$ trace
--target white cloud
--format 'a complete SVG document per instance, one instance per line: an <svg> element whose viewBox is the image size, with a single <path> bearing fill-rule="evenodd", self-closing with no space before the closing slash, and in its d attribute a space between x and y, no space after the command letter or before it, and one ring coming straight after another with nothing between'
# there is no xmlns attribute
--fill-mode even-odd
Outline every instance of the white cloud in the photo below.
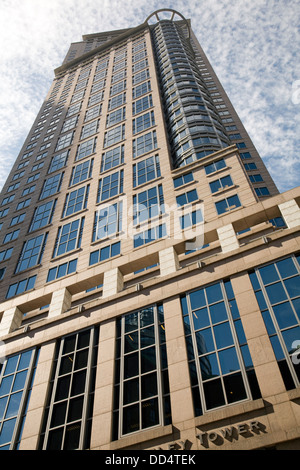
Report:
<svg viewBox="0 0 300 470"><path fill-rule="evenodd" d="M16 158L53 79L53 70L61 64L71 42L80 41L83 34L132 27L142 23L152 11L162 8L173 8L192 20L193 29L261 155L264 159L280 190L284 191L300 184L299 171L298 139L300 120L300 104L292 101L293 83L300 79L299 48L299 30L300 4L293 0L211 0L207 2L197 2L190 0L166 1L163 6L159 0L102 0L99 4L91 0L53 0L49 2L38 0L1 0L0 12L1 66L0 78L1 82L0 95L0 187L2 186Z"/></svg>

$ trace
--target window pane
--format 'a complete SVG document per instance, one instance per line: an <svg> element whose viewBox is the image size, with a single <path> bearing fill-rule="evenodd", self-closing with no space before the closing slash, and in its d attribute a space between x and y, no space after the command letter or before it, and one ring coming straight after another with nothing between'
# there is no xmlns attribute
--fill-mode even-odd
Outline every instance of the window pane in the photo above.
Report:
<svg viewBox="0 0 300 470"><path fill-rule="evenodd" d="M224 377L224 382L228 403L233 403L244 399L248 397L247 396L244 384L242 377L240 373L236 374L235 374Z"/></svg>
<svg viewBox="0 0 300 470"><path fill-rule="evenodd" d="M270 300L271 304L274 304L287 299L287 297L282 285L281 282L277 282L279 283L276 283L266 287L266 291Z"/></svg>
<svg viewBox="0 0 300 470"><path fill-rule="evenodd" d="M210 323L207 307L200 309L193 312L193 317L194 329L196 330L209 326Z"/></svg>
<svg viewBox="0 0 300 470"><path fill-rule="evenodd" d="M226 347L233 344L233 339L229 323L228 322L220 324L214 327L214 333L216 341L217 348L221 348Z"/></svg>
<svg viewBox="0 0 300 470"><path fill-rule="evenodd" d="M275 314L278 324L279 328L282 329L296 324L297 320L294 314L290 304L289 302L285 302L273 307L273 310Z"/></svg>
<svg viewBox="0 0 300 470"><path fill-rule="evenodd" d="M124 405L125 405L138 401L139 397L139 380L140 379L136 378L135 379L124 382L124 394L123 401Z"/></svg>
<svg viewBox="0 0 300 470"><path fill-rule="evenodd" d="M159 424L158 398L155 398L142 403L142 429L146 428Z"/></svg>
<svg viewBox="0 0 300 470"><path fill-rule="evenodd" d="M208 382L205 382L203 386L204 388L204 394L206 399L206 403L207 409L210 409L215 408L221 406L225 404L225 400L222 387L221 381L220 379L216 379Z"/></svg>
<svg viewBox="0 0 300 470"><path fill-rule="evenodd" d="M202 380L205 380L210 379L216 377L220 375L219 370L216 354L211 354L200 358L200 364Z"/></svg>
<svg viewBox="0 0 300 470"><path fill-rule="evenodd" d="M226 374L240 369L240 367L235 348L230 348L220 351L219 352L219 357L221 369L223 374Z"/></svg>
<svg viewBox="0 0 300 470"><path fill-rule="evenodd" d="M129 406L124 408L123 413L123 434L125 434L133 432L138 430L139 428L139 405L137 404L135 405Z"/></svg>

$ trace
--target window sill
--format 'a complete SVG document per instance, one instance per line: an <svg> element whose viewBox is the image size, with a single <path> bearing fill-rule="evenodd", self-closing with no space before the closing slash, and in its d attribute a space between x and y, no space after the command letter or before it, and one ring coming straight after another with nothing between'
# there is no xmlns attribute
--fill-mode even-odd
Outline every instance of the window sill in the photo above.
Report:
<svg viewBox="0 0 300 470"><path fill-rule="evenodd" d="M245 401L214 410L208 412L201 416L195 418L195 426L197 427L226 419L232 418L234 416L238 416L244 414L250 413L256 410L264 409L265 405L264 400L262 398L252 401Z"/></svg>
<svg viewBox="0 0 300 470"><path fill-rule="evenodd" d="M110 445L109 450L114 450L123 449L127 447L135 445L165 436L171 436L173 433L173 428L172 424L167 426L161 426L137 432L133 434L121 438L117 441L112 442Z"/></svg>
<svg viewBox="0 0 300 470"><path fill-rule="evenodd" d="M238 186L234 184L232 185L220 188L219 190L213 193L212 192L212 196L219 196L221 194L225 193L225 192L233 189L238 187Z"/></svg>
<svg viewBox="0 0 300 470"><path fill-rule="evenodd" d="M56 257L51 259L50 262L53 263L59 261L64 258L70 256L72 256L77 253L83 250L81 249L83 248L76 248L76 249L69 251Z"/></svg>

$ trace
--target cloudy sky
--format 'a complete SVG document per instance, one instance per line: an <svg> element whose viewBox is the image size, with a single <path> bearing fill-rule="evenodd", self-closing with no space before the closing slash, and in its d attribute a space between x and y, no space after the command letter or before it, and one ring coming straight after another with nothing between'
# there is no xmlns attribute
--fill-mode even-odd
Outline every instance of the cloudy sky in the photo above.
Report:
<svg viewBox="0 0 300 470"><path fill-rule="evenodd" d="M0 0L0 39L1 43L0 90L0 187L1 189L39 110L54 77L53 70L61 65L71 42L81 41L84 34L106 31L136 26L143 22L150 13L161 8L173 8L192 20L192 27L261 155L281 192L300 185L300 150L299 146L300 122L300 0L175 0L171 1L139 0Z"/></svg>

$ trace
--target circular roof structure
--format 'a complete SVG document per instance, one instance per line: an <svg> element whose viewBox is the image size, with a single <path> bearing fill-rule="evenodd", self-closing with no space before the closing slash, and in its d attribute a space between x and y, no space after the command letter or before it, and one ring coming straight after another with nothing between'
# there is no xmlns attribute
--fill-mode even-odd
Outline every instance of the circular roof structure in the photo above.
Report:
<svg viewBox="0 0 300 470"><path fill-rule="evenodd" d="M188 22L184 16L180 13L175 10L171 9L159 9L149 15L145 21L145 23L150 24L154 24L162 20L178 21L180 20L184 21L185 24L187 28L188 34L189 39L190 37L190 27ZM178 18L180 19L176 19L176 16L180 17ZM153 21L154 18L154 23Z"/></svg>

